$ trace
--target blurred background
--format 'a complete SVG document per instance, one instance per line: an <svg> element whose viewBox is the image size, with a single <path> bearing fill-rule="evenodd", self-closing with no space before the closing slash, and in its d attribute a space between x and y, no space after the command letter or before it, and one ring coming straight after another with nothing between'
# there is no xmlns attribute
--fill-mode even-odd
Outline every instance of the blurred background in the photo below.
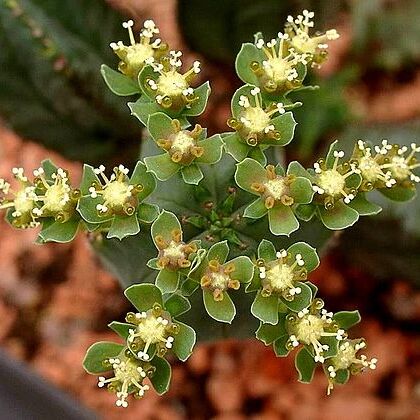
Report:
<svg viewBox="0 0 420 420"><path fill-rule="evenodd" d="M327 144L338 137L349 150L357 139L379 141L384 138L403 145L420 140L420 0L336 0L332 1L276 0L28 0L0 0L0 177L8 177L12 166L21 166L31 171L46 157L69 169L76 183L80 177L81 162L131 165L141 145L142 129L130 114L124 100L110 94L98 73L101 62L116 68L117 61L109 47L109 42L128 39L120 21L133 17L139 28L144 19L153 18L160 28L162 37L175 49L183 49L185 63L197 59L203 62L202 80L211 80L212 90L208 110L198 121L212 133L226 131L232 93L241 85L234 72L233 62L242 42L252 41L254 32L262 31L268 39L280 30L288 14L298 14L304 7L315 11L316 27L323 31L335 27L342 36L330 45L330 60L307 81L322 88L317 92L302 92L298 97L305 105L295 113L298 124L295 141L287 148L287 157L309 165L324 152ZM187 364L174 363L173 380L169 393L161 398L151 392L141 401L134 402L122 413L114 404L114 396L96 387L97 378L84 374L81 364L86 348L95 341L113 339L105 324L121 317L129 308L115 279L103 269L83 236L71 244L34 246L35 231L13 231L4 221L0 223L0 345L10 357L24 361L28 367L104 419L208 419L227 420L260 419L350 420L363 419L413 420L420 418L420 199L406 205L387 205L382 214L374 219L366 218L335 239L312 278L331 311L360 309L363 321L352 333L368 339L370 355L379 358L378 370L354 378L344 387L336 387L331 397L325 396L326 380L320 372L311 385L298 384L292 358L280 359L256 340L200 344Z"/></svg>

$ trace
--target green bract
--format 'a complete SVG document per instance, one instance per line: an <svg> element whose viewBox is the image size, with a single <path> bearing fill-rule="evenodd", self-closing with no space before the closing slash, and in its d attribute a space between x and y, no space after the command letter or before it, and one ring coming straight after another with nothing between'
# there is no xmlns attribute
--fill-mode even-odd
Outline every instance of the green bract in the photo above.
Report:
<svg viewBox="0 0 420 420"><path fill-rule="evenodd" d="M151 223L157 216L158 210L155 205L148 204L143 201L154 191L156 184L154 177L146 171L146 167L142 162L138 162L131 176L128 176L129 170L122 165L115 167L112 174L108 177L105 173L105 167L101 166L96 169L88 165L84 166L82 183L80 188L82 196L78 204L78 211L86 222L101 229L108 229L107 238L115 237L121 240L127 236L137 234L140 230L140 222Z"/></svg>
<svg viewBox="0 0 420 420"><path fill-rule="evenodd" d="M250 282L254 273L254 267L252 261L247 256L240 256L228 261L229 247L226 240L215 244L210 248L199 266L191 273L191 277L197 281L201 286L203 294L203 301L207 312L211 317L220 322L231 323L235 316L236 312L236 308L229 295L229 289L238 290L243 282L245 284Z"/></svg>
<svg viewBox="0 0 420 420"><path fill-rule="evenodd" d="M305 10L295 18L289 16L283 32L267 43L258 33L253 44L243 44L236 61L237 74L246 84L235 92L231 104L232 115L227 124L235 131L211 136L199 125L192 127L190 118L204 113L210 92L209 82L192 87L201 65L196 60L187 72L181 72L181 52L172 50L156 36L160 32L153 21L146 19L137 42L132 31L133 21L123 23L129 34L130 44L111 43L111 48L119 58L118 71L103 64L101 72L107 86L118 96L138 96L137 101L128 104L132 114L146 126L149 135L142 145L141 156L132 173L121 164L106 175L104 165L97 168L85 165L80 188L71 187L68 172L47 161L28 178L22 168L13 168L14 181L0 180L0 209L6 210L6 220L16 228L41 228L37 242L69 242L79 232L87 232L94 249L126 288L125 295L137 310L126 315L125 322L112 322L108 325L119 337L121 343L99 342L89 347L84 362L85 369L92 374L110 373L99 377L99 387L106 386L117 394L117 406L126 407L128 396L142 397L151 384L160 395L168 390L172 370L165 357L169 351L183 362L190 356L196 340L196 332L178 318L195 325L200 336L209 338L222 324L223 335L250 336L260 322L255 336L273 349L280 358L299 346L295 360L300 382L310 382L317 366L321 365L327 379L329 393L335 384L345 384L351 375L376 366L376 359L357 354L365 347L365 340L349 338L347 330L360 320L359 312L328 312L307 275L319 265L318 253L311 245L323 246L331 234L325 229L340 230L352 225L362 216L376 214L382 209L370 200L369 193L375 189L394 201L405 201L415 198L415 183L420 182L417 144L398 146L384 141L376 147L359 140L348 160L335 141L324 159L319 159L310 170L293 160L285 171L279 163L284 157L279 146L285 146L293 139L296 122L292 111L302 103L289 100L288 93L306 88L303 84L308 68L319 65L326 59L328 42L339 37L334 29L312 35L313 13ZM323 222L310 221L315 216Z"/></svg>
<svg viewBox="0 0 420 420"><path fill-rule="evenodd" d="M290 165L286 173L280 165L275 166L269 165L264 168L260 163L250 158L247 158L238 164L235 176L236 182L242 189L260 197L246 208L244 212L244 216L254 219L258 219L268 215L270 229L273 234L278 235L289 235L299 228L299 223L294 214L293 206L297 204L303 204L312 202L313 192L310 181L304 177L296 176L292 173Z"/></svg>
<svg viewBox="0 0 420 420"><path fill-rule="evenodd" d="M173 293L180 287L180 281L185 282L190 272L205 251L199 248L201 241L193 241L189 243L183 242L183 234L180 223L175 215L169 212L163 211L151 226L151 235L154 243L159 252L158 257L153 259L148 262L149 267L160 271L156 278L156 284L163 293Z"/></svg>
<svg viewBox="0 0 420 420"><path fill-rule="evenodd" d="M252 282L247 289L248 292L257 291L251 310L252 314L264 323L273 324L278 324L279 307L286 307L292 311L298 312L309 306L312 301L313 295L311 287L306 284L307 274L315 269L319 264L319 259L315 249L303 242L295 243L286 250L285 249L277 251L272 243L264 239L260 244L258 248L257 272Z"/></svg>
<svg viewBox="0 0 420 420"><path fill-rule="evenodd" d="M164 181L170 178L180 171L184 181L189 184L198 184L204 176L198 164L214 164L220 160L222 155L222 140L220 135L215 135L206 139L206 131L197 125L191 130L182 129L179 120L172 119L163 113L157 113L151 115L148 120L148 130L158 146L165 152L162 154L145 158L145 163L149 172L152 172L159 180Z"/></svg>

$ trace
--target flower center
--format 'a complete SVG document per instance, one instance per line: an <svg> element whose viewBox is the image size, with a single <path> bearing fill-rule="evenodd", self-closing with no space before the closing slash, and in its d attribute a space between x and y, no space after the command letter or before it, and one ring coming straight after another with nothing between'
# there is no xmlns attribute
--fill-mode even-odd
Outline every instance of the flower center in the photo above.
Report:
<svg viewBox="0 0 420 420"><path fill-rule="evenodd" d="M180 131L175 135L171 148L174 149L182 154L184 154L188 153L191 147L195 145L195 142L193 137L185 132L186 131Z"/></svg>
<svg viewBox="0 0 420 420"><path fill-rule="evenodd" d="M172 240L167 247L163 251L163 256L168 258L173 261L177 261L181 259L184 259L186 256L183 250L184 246L184 244L182 243L178 243Z"/></svg>
<svg viewBox="0 0 420 420"><path fill-rule="evenodd" d="M274 198L276 200L280 200L283 195L284 195L286 191L286 187L284 179L280 177L278 177L278 178L270 180L263 184L268 194Z"/></svg>
<svg viewBox="0 0 420 420"><path fill-rule="evenodd" d="M408 166L405 158L401 156L394 156L391 161L390 169L392 174L398 180L402 180L400 181L407 179L410 175L411 174L409 166Z"/></svg>
<svg viewBox="0 0 420 420"><path fill-rule="evenodd" d="M138 367L137 363L128 359L127 361L123 361L114 364L114 371L115 379L123 383L126 382L131 382L132 378L138 382L140 382L144 379L140 372L142 372Z"/></svg>
<svg viewBox="0 0 420 420"><path fill-rule="evenodd" d="M273 57L264 62L265 63L264 68L267 75L277 83L285 81L287 79L287 75L292 68L292 62L291 62L280 57Z"/></svg>
<svg viewBox="0 0 420 420"><path fill-rule="evenodd" d="M247 129L248 128L250 131L258 133L263 132L266 127L270 124L270 116L260 107L249 107L245 109L243 118L241 120Z"/></svg>
<svg viewBox="0 0 420 420"><path fill-rule="evenodd" d="M171 71L166 73L162 73L159 77L157 82L158 90L165 96L174 97L182 95L183 91L188 88L188 84L185 79L183 75L182 75L176 71Z"/></svg>
<svg viewBox="0 0 420 420"><path fill-rule="evenodd" d="M293 288L293 282L294 276L293 269L289 265L278 262L273 267L266 271L266 278L270 283L272 288L276 291L281 292L287 289Z"/></svg>
<svg viewBox="0 0 420 420"><path fill-rule="evenodd" d="M166 327L161 321L161 319L159 319L154 316L149 316L141 322L137 327L136 335L138 335L143 342L152 344L156 343L161 342L166 340Z"/></svg>
<svg viewBox="0 0 420 420"><path fill-rule="evenodd" d="M317 184L323 189L325 193L334 197L335 196L340 195L345 187L345 177L341 175L338 171L334 169L329 169L331 170L322 171L318 176Z"/></svg>
<svg viewBox="0 0 420 420"><path fill-rule="evenodd" d="M19 214L23 214L31 212L35 205L34 199L32 198L31 194L34 194L33 189L29 187L27 187L17 192L16 195L14 202L15 211Z"/></svg>
<svg viewBox="0 0 420 420"><path fill-rule="evenodd" d="M44 205L46 210L48 210L51 212L60 212L69 200L69 193L70 189L66 184L58 183L60 184L55 184L49 187L45 193Z"/></svg>
<svg viewBox="0 0 420 420"><path fill-rule="evenodd" d="M132 67L140 67L148 58L153 57L154 51L150 44L138 44L137 44L127 47L127 52L126 61L129 62Z"/></svg>
<svg viewBox="0 0 420 420"><path fill-rule="evenodd" d="M296 336L298 340L307 344L311 344L318 341L322 336L324 332L324 321L320 318L314 315L308 314L301 318L298 322L296 326Z"/></svg>
<svg viewBox="0 0 420 420"><path fill-rule="evenodd" d="M334 358L334 365L336 369L346 369L350 367L357 359L356 354L357 350L351 345L342 345L344 346L339 346L339 350L337 355Z"/></svg>
<svg viewBox="0 0 420 420"><path fill-rule="evenodd" d="M113 208L119 208L123 206L128 198L131 196L131 191L133 187L126 183L118 180L115 180L106 185L103 191L103 197L106 204Z"/></svg>
<svg viewBox="0 0 420 420"><path fill-rule="evenodd" d="M216 272L210 274L211 279L211 283L213 287L218 289L225 290L228 288L229 280L230 282L230 277L226 274L222 272Z"/></svg>
<svg viewBox="0 0 420 420"><path fill-rule="evenodd" d="M373 182L383 175L380 165L372 158L368 156L365 156L360 159L359 164L359 168L361 172L363 177L368 181Z"/></svg>

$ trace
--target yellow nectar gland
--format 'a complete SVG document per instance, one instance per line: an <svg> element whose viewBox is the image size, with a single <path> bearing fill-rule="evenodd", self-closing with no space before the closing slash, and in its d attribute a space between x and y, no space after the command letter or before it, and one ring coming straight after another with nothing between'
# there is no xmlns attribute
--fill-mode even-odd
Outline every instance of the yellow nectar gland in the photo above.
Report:
<svg viewBox="0 0 420 420"><path fill-rule="evenodd" d="M208 289L212 291L213 297L215 301L223 301L223 292L230 288L231 289L238 290L240 287L240 283L237 279L232 279L231 275L235 270L235 266L233 263L229 263L221 265L218 260L210 260L207 268L204 274L201 279L201 284L202 288Z"/></svg>
<svg viewBox="0 0 420 420"><path fill-rule="evenodd" d="M121 41L111 43L110 46L116 54L121 60L118 67L120 71L130 77L135 78L146 63L153 62L155 58L159 57L167 50L167 46L163 44L159 38L152 42L152 38L159 33L159 30L151 19L144 22L144 26L140 34L140 42L136 43L132 28L134 24L132 20L128 21L123 23L123 27L128 30L130 41L130 46L125 46Z"/></svg>
<svg viewBox="0 0 420 420"><path fill-rule="evenodd" d="M160 75L156 80L151 78L146 80L147 87L155 94L156 102L164 108L181 109L186 106L188 107L199 98L194 95L194 89L190 87L190 84L198 73L201 71L199 61L195 61L190 69L186 73L182 74L178 71L182 64L181 58L182 53L179 51L169 51L169 57L164 58L159 62L150 62L153 70Z"/></svg>
<svg viewBox="0 0 420 420"><path fill-rule="evenodd" d="M90 197L93 198L101 197L104 202L97 204L96 208L99 215L112 214L123 214L132 215L135 210L135 206L137 205L136 194L144 188L140 184L134 185L130 185L128 175L129 170L122 165L114 168L114 172L109 179L104 172L106 168L102 165L93 171L102 178L103 184L97 185L99 184L92 185L89 189Z"/></svg>
<svg viewBox="0 0 420 420"><path fill-rule="evenodd" d="M299 312L296 316L292 316L293 320L291 320L289 324L291 335L289 336L288 347L291 348L297 347L301 343L312 346L315 354L314 361L322 363L325 361L324 354L325 351L329 350L329 345L321 343L322 338L329 337L335 337L339 341L343 340L345 333L345 331L336 327L332 322L332 313L322 309L322 313L311 311L306 308Z"/></svg>
<svg viewBox="0 0 420 420"><path fill-rule="evenodd" d="M13 168L12 173L15 179L18 181L19 187L16 191L11 188L10 184L3 179L0 179L0 192L2 193L2 197L0 197L0 209L13 209L11 215L13 218L13 224L18 228L32 228L37 226L40 224L36 220L36 215L32 212L36 207L36 202L38 198L35 191L35 186L32 185L24 174L23 168ZM10 194L12 198L5 198Z"/></svg>
<svg viewBox="0 0 420 420"><path fill-rule="evenodd" d="M180 269L189 268L191 265L190 256L197 251L197 246L193 243L186 244L182 240L182 232L178 229L174 229L171 233L171 240L165 240L162 235L157 235L154 239L159 251L157 266L161 269L168 269L172 271L176 271Z"/></svg>
<svg viewBox="0 0 420 420"><path fill-rule="evenodd" d="M134 324L135 328L130 329L127 341L129 348L142 360L147 361L152 358L148 352L151 345L156 345L159 356L163 356L168 349L172 348L174 340L173 335L178 332L178 326L172 322L170 314L162 309L157 303L153 309L146 312L134 313L128 313L126 319L130 324Z"/></svg>
<svg viewBox="0 0 420 420"><path fill-rule="evenodd" d="M188 130L182 130L178 120L173 120L172 124L174 132L166 138L157 140L157 145L168 152L173 162L185 165L189 165L195 159L202 156L205 148L198 146L198 139L202 132L202 127L199 125L195 125L194 129L190 131Z"/></svg>
<svg viewBox="0 0 420 420"><path fill-rule="evenodd" d="M328 365L327 370L329 379L328 383L327 394L329 395L333 389L334 383L338 370L349 369L353 375L362 372L365 368L376 369L377 359L375 358L368 360L366 355L357 356L358 352L367 347L363 339L352 340L346 339L341 342L338 348L337 355L328 360Z"/></svg>
<svg viewBox="0 0 420 420"><path fill-rule="evenodd" d="M139 398L143 397L146 391L149 390L149 385L143 385L144 379L149 375L150 370L138 360L124 355L119 355L118 357L107 359L106 362L110 364L114 372L114 376L107 379L101 375L98 379L98 387L103 388L106 384L109 389L115 391L117 397L116 404L117 406L126 408L129 404L126 400L129 394L133 393L135 397Z"/></svg>
<svg viewBox="0 0 420 420"><path fill-rule="evenodd" d="M305 56L314 58L317 63L321 62L326 56L326 51L328 47L327 41L335 40L339 38L338 32L334 29L329 30L324 34L311 37L309 34L309 30L314 27L313 17L315 13L304 10L303 13L295 18L288 16L287 20L286 31L289 36L291 46L301 53L306 54Z"/></svg>
<svg viewBox="0 0 420 420"><path fill-rule="evenodd" d="M355 196L346 186L346 179L353 174L360 174L360 171L354 164L350 165L350 170L342 175L338 167L338 163L340 158L344 157L344 151L334 151L334 163L332 169L322 169L320 162L316 162L314 165L316 176L316 185L313 185L313 190L320 195L324 195L333 199L339 199L343 196L343 200L347 205Z"/></svg>
<svg viewBox="0 0 420 420"><path fill-rule="evenodd" d="M267 181L263 183L252 183L251 188L260 194L264 200L265 207L269 209L272 208L279 203L286 206L292 206L295 200L289 195L289 186L292 180L292 178L288 176L280 176L276 174L274 165L269 165L266 167Z"/></svg>
<svg viewBox="0 0 420 420"><path fill-rule="evenodd" d="M307 272L304 267L304 261L301 254L296 254L294 262L286 250L282 250L276 253L277 259L258 266L259 270L259 275L263 288L262 292L263 296L270 296L273 292L281 294L286 300L293 300L295 296L301 293L301 288L295 285L295 283L306 279Z"/></svg>

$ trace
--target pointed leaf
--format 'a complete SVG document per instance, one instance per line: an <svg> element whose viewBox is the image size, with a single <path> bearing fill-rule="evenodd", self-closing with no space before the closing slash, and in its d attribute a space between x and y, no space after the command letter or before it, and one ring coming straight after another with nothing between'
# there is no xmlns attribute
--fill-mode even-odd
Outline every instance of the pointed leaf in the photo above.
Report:
<svg viewBox="0 0 420 420"><path fill-rule="evenodd" d="M204 111L207 105L208 100L211 90L209 82L208 81L203 84L194 90L194 96L199 98L191 104L190 108L186 108L182 111L182 115L189 116L196 116L201 115Z"/></svg>
<svg viewBox="0 0 420 420"><path fill-rule="evenodd" d="M246 158L241 162L236 165L235 180L239 187L255 195L259 195L256 191L251 188L252 183L262 183L267 182L267 174L264 168L261 164L250 158Z"/></svg>
<svg viewBox="0 0 420 420"><path fill-rule="evenodd" d="M161 112L162 110L158 104L153 100L148 99L146 96L142 96L140 99L135 102L130 102L127 104L131 112L131 115L135 116L143 125L147 126L149 116L158 112Z"/></svg>
<svg viewBox="0 0 420 420"><path fill-rule="evenodd" d="M168 391L170 383L171 377L171 367L169 363L165 359L155 356L150 362L151 365L155 367L156 370L150 380L155 391L160 395L162 395Z"/></svg>
<svg viewBox="0 0 420 420"><path fill-rule="evenodd" d="M95 173L94 174L94 169L91 165L84 164L83 169L82 181L81 182L80 188L82 195L88 195L89 193L89 189L92 185L94 183L100 183L99 179Z"/></svg>
<svg viewBox="0 0 420 420"><path fill-rule="evenodd" d="M296 282L296 287L301 287L301 294L295 295L293 300L289 301L282 297L281 300L287 307L289 309L295 312L298 312L305 308L309 306L312 300L312 291L310 287L304 283L300 282Z"/></svg>
<svg viewBox="0 0 420 420"><path fill-rule="evenodd" d="M142 186L142 190L137 194L138 201L142 201L152 193L156 187L156 181L152 174L148 173L146 166L142 161L138 161L132 173L130 180L130 184L133 185L139 184Z"/></svg>
<svg viewBox="0 0 420 420"><path fill-rule="evenodd" d="M153 114L148 118L147 127L150 134L154 140L158 140L163 137L163 138L174 132L174 129L172 125L172 118L162 112L158 112Z"/></svg>
<svg viewBox="0 0 420 420"><path fill-rule="evenodd" d="M341 311L334 314L333 319L338 323L339 327L345 330L347 330L353 326L359 323L361 319L360 314L358 310L354 310L356 311Z"/></svg>
<svg viewBox="0 0 420 420"><path fill-rule="evenodd" d="M172 231L182 231L181 225L178 219L175 214L164 210L162 212L154 222L151 227L151 235L154 242L157 235L162 236L165 241L169 243L172 239Z"/></svg>
<svg viewBox="0 0 420 420"><path fill-rule="evenodd" d="M382 210L381 206L378 205L367 200L366 195L363 193L359 192L353 200L349 203L349 207L350 207L357 211L359 215L364 216L375 215L381 212Z"/></svg>
<svg viewBox="0 0 420 420"><path fill-rule="evenodd" d="M304 262L304 266L309 273L319 266L320 261L316 249L304 242L299 242L290 246L287 250L292 256L293 260L297 254L301 254L302 258Z"/></svg>
<svg viewBox="0 0 420 420"><path fill-rule="evenodd" d="M194 160L199 163L211 164L215 164L222 158L223 144L222 138L219 133L203 140L197 142L198 147L203 147L204 151L203 155Z"/></svg>
<svg viewBox="0 0 420 420"><path fill-rule="evenodd" d="M230 324L234 318L236 313L236 309L231 299L227 293L223 291L223 299L220 301L215 301L212 292L204 288L203 293L203 299L205 308L207 312L211 317L217 321Z"/></svg>
<svg viewBox="0 0 420 420"><path fill-rule="evenodd" d="M279 204L268 210L269 221L269 227L271 232L275 235L283 235L288 236L299 228L299 223L290 207Z"/></svg>
<svg viewBox="0 0 420 420"><path fill-rule="evenodd" d="M114 321L107 325L110 328L115 332L122 338L125 340L128 338L130 329L133 329L133 325L131 324L120 322Z"/></svg>
<svg viewBox="0 0 420 420"><path fill-rule="evenodd" d="M128 236L136 235L140 230L140 228L136 213L132 214L134 215L129 216L125 216L115 215L112 222L111 226L107 235L108 239L112 238L116 238L121 240Z"/></svg>
<svg viewBox="0 0 420 420"><path fill-rule="evenodd" d="M267 346L271 344L284 334L279 324L274 325L261 323L257 331L256 332L256 338L261 341Z"/></svg>
<svg viewBox="0 0 420 420"><path fill-rule="evenodd" d="M244 43L236 58L235 64L235 68L237 73L239 77L243 82L252 84L258 86L258 79L255 74L251 71L250 64L254 61L259 61L261 54L255 45L250 43Z"/></svg>
<svg viewBox="0 0 420 420"><path fill-rule="evenodd" d="M229 252L229 247L227 241L225 240L212 245L207 254L207 258L210 262L210 260L215 260L219 261L220 264L224 264L228 256Z"/></svg>
<svg viewBox="0 0 420 420"><path fill-rule="evenodd" d="M290 143L294 136L295 128L297 124L292 113L293 112L287 112L274 118L270 122L280 134L280 139L266 140L263 141L262 144L273 144L279 146L284 146Z"/></svg>
<svg viewBox="0 0 420 420"><path fill-rule="evenodd" d="M162 269L158 274L156 280L156 286L164 293L172 293L176 291L178 287L179 283L179 272L170 271L166 269Z"/></svg>
<svg viewBox="0 0 420 420"><path fill-rule="evenodd" d="M248 154L248 157L256 161L262 165L263 166L265 166L267 163L267 158L263 152L261 147L255 146L257 147L251 147Z"/></svg>
<svg viewBox="0 0 420 420"><path fill-rule="evenodd" d="M201 180L202 180L204 176L203 173L197 164L193 163L188 166L186 166L182 167L181 171L182 177L185 183L194 185L198 185Z"/></svg>
<svg viewBox="0 0 420 420"><path fill-rule="evenodd" d="M254 271L254 266L250 258L242 255L231 260L226 264L234 264L235 269L230 275L232 279L237 280L242 283L249 283L253 277Z"/></svg>
<svg viewBox="0 0 420 420"><path fill-rule="evenodd" d="M193 328L187 325L180 322L176 322L179 327L179 332L176 334L173 346L173 350L176 356L182 361L186 361L190 356L192 352L194 346L196 342L196 334Z"/></svg>
<svg viewBox="0 0 420 420"><path fill-rule="evenodd" d="M245 208L243 216L245 217L254 219L258 219L265 216L267 214L268 210L262 198L259 198L253 202L248 206Z"/></svg>
<svg viewBox="0 0 420 420"><path fill-rule="evenodd" d="M251 307L251 313L262 322L274 325L278 323L279 316L278 311L278 297L274 294L264 298L261 294L260 290L256 295Z"/></svg>
<svg viewBox="0 0 420 420"><path fill-rule="evenodd" d="M77 234L80 222L80 218L76 215L64 223L54 221L45 228L40 231L39 235L44 242L50 242L65 243L69 242L73 240Z"/></svg>
<svg viewBox="0 0 420 420"><path fill-rule="evenodd" d="M297 177L303 177L308 179L312 181L314 180L314 178L300 163L296 161L292 161L288 166L287 173L289 175L294 175Z"/></svg>
<svg viewBox="0 0 420 420"><path fill-rule="evenodd" d="M286 344L289 340L289 336L290 335L286 334L276 340L273 345L274 351L277 357L284 357L288 355L290 351L286 348Z"/></svg>
<svg viewBox="0 0 420 420"><path fill-rule="evenodd" d="M177 317L183 314L191 309L191 305L188 299L183 296L179 294L173 294L168 298L166 299L165 304L165 309L170 313L172 317Z"/></svg>
<svg viewBox="0 0 420 420"><path fill-rule="evenodd" d="M258 258L262 258L265 262L273 261L277 259L275 245L274 247L273 243L265 239L263 239L260 244L259 244L257 253L258 257Z"/></svg>
<svg viewBox="0 0 420 420"><path fill-rule="evenodd" d="M110 214L103 215L98 214L97 207L96 209L97 204L102 204L104 200L100 197L92 198L89 196L84 196L79 199L77 206L77 210L84 220L89 223L95 224L100 223L104 223L113 220L114 215Z"/></svg>
<svg viewBox="0 0 420 420"><path fill-rule="evenodd" d="M111 364L104 364L105 360L112 358L120 354L120 353L124 347L123 345L111 342L106 342L98 342L89 347L84 358L83 362L83 366L86 371L91 374L96 374L112 370Z"/></svg>
<svg viewBox="0 0 420 420"><path fill-rule="evenodd" d="M159 208L157 205L145 203L140 203L137 209L137 216L139 220L140 221L146 223L151 223L158 217L159 213Z"/></svg>
<svg viewBox="0 0 420 420"><path fill-rule="evenodd" d="M128 300L134 305L137 310L141 312L146 311L152 308L154 304L158 304L163 306L162 294L160 290L155 285L149 284L136 284L131 286L124 291L124 293Z"/></svg>
<svg viewBox="0 0 420 420"><path fill-rule="evenodd" d="M316 366L316 364L312 356L304 346L297 354L295 360L295 365L297 370L299 374L299 381L305 383L310 383L312 380Z"/></svg>
<svg viewBox="0 0 420 420"><path fill-rule="evenodd" d="M298 177L294 179L290 185L290 194L296 204L306 204L311 202L313 198L314 192L312 188L312 183L307 179L302 177Z"/></svg>
<svg viewBox="0 0 420 420"><path fill-rule="evenodd" d="M327 210L324 207L318 206L318 212L321 220L326 227L332 230L341 230L353 225L359 219L359 215L357 211L351 208L347 205L341 201L335 202L334 208Z"/></svg>
<svg viewBox="0 0 420 420"><path fill-rule="evenodd" d="M343 384L347 383L350 377L350 370L348 369L340 369L336 371L336 375L333 381L339 384Z"/></svg>
<svg viewBox="0 0 420 420"><path fill-rule="evenodd" d="M114 94L121 96L128 96L141 93L139 85L135 82L129 77L123 74L112 69L103 63L101 67L101 72L102 76L108 87Z"/></svg>
<svg viewBox="0 0 420 420"><path fill-rule="evenodd" d="M168 153L163 153L163 154L152 156L147 157L144 159L148 172L152 172L160 181L165 181L169 179L181 169L180 165L172 161Z"/></svg>
<svg viewBox="0 0 420 420"><path fill-rule="evenodd" d="M230 154L238 163L245 159L248 155L250 148L250 146L240 140L240 135L236 132L232 133L228 133L230 134L224 137L223 136L223 140L225 147L226 152Z"/></svg>

